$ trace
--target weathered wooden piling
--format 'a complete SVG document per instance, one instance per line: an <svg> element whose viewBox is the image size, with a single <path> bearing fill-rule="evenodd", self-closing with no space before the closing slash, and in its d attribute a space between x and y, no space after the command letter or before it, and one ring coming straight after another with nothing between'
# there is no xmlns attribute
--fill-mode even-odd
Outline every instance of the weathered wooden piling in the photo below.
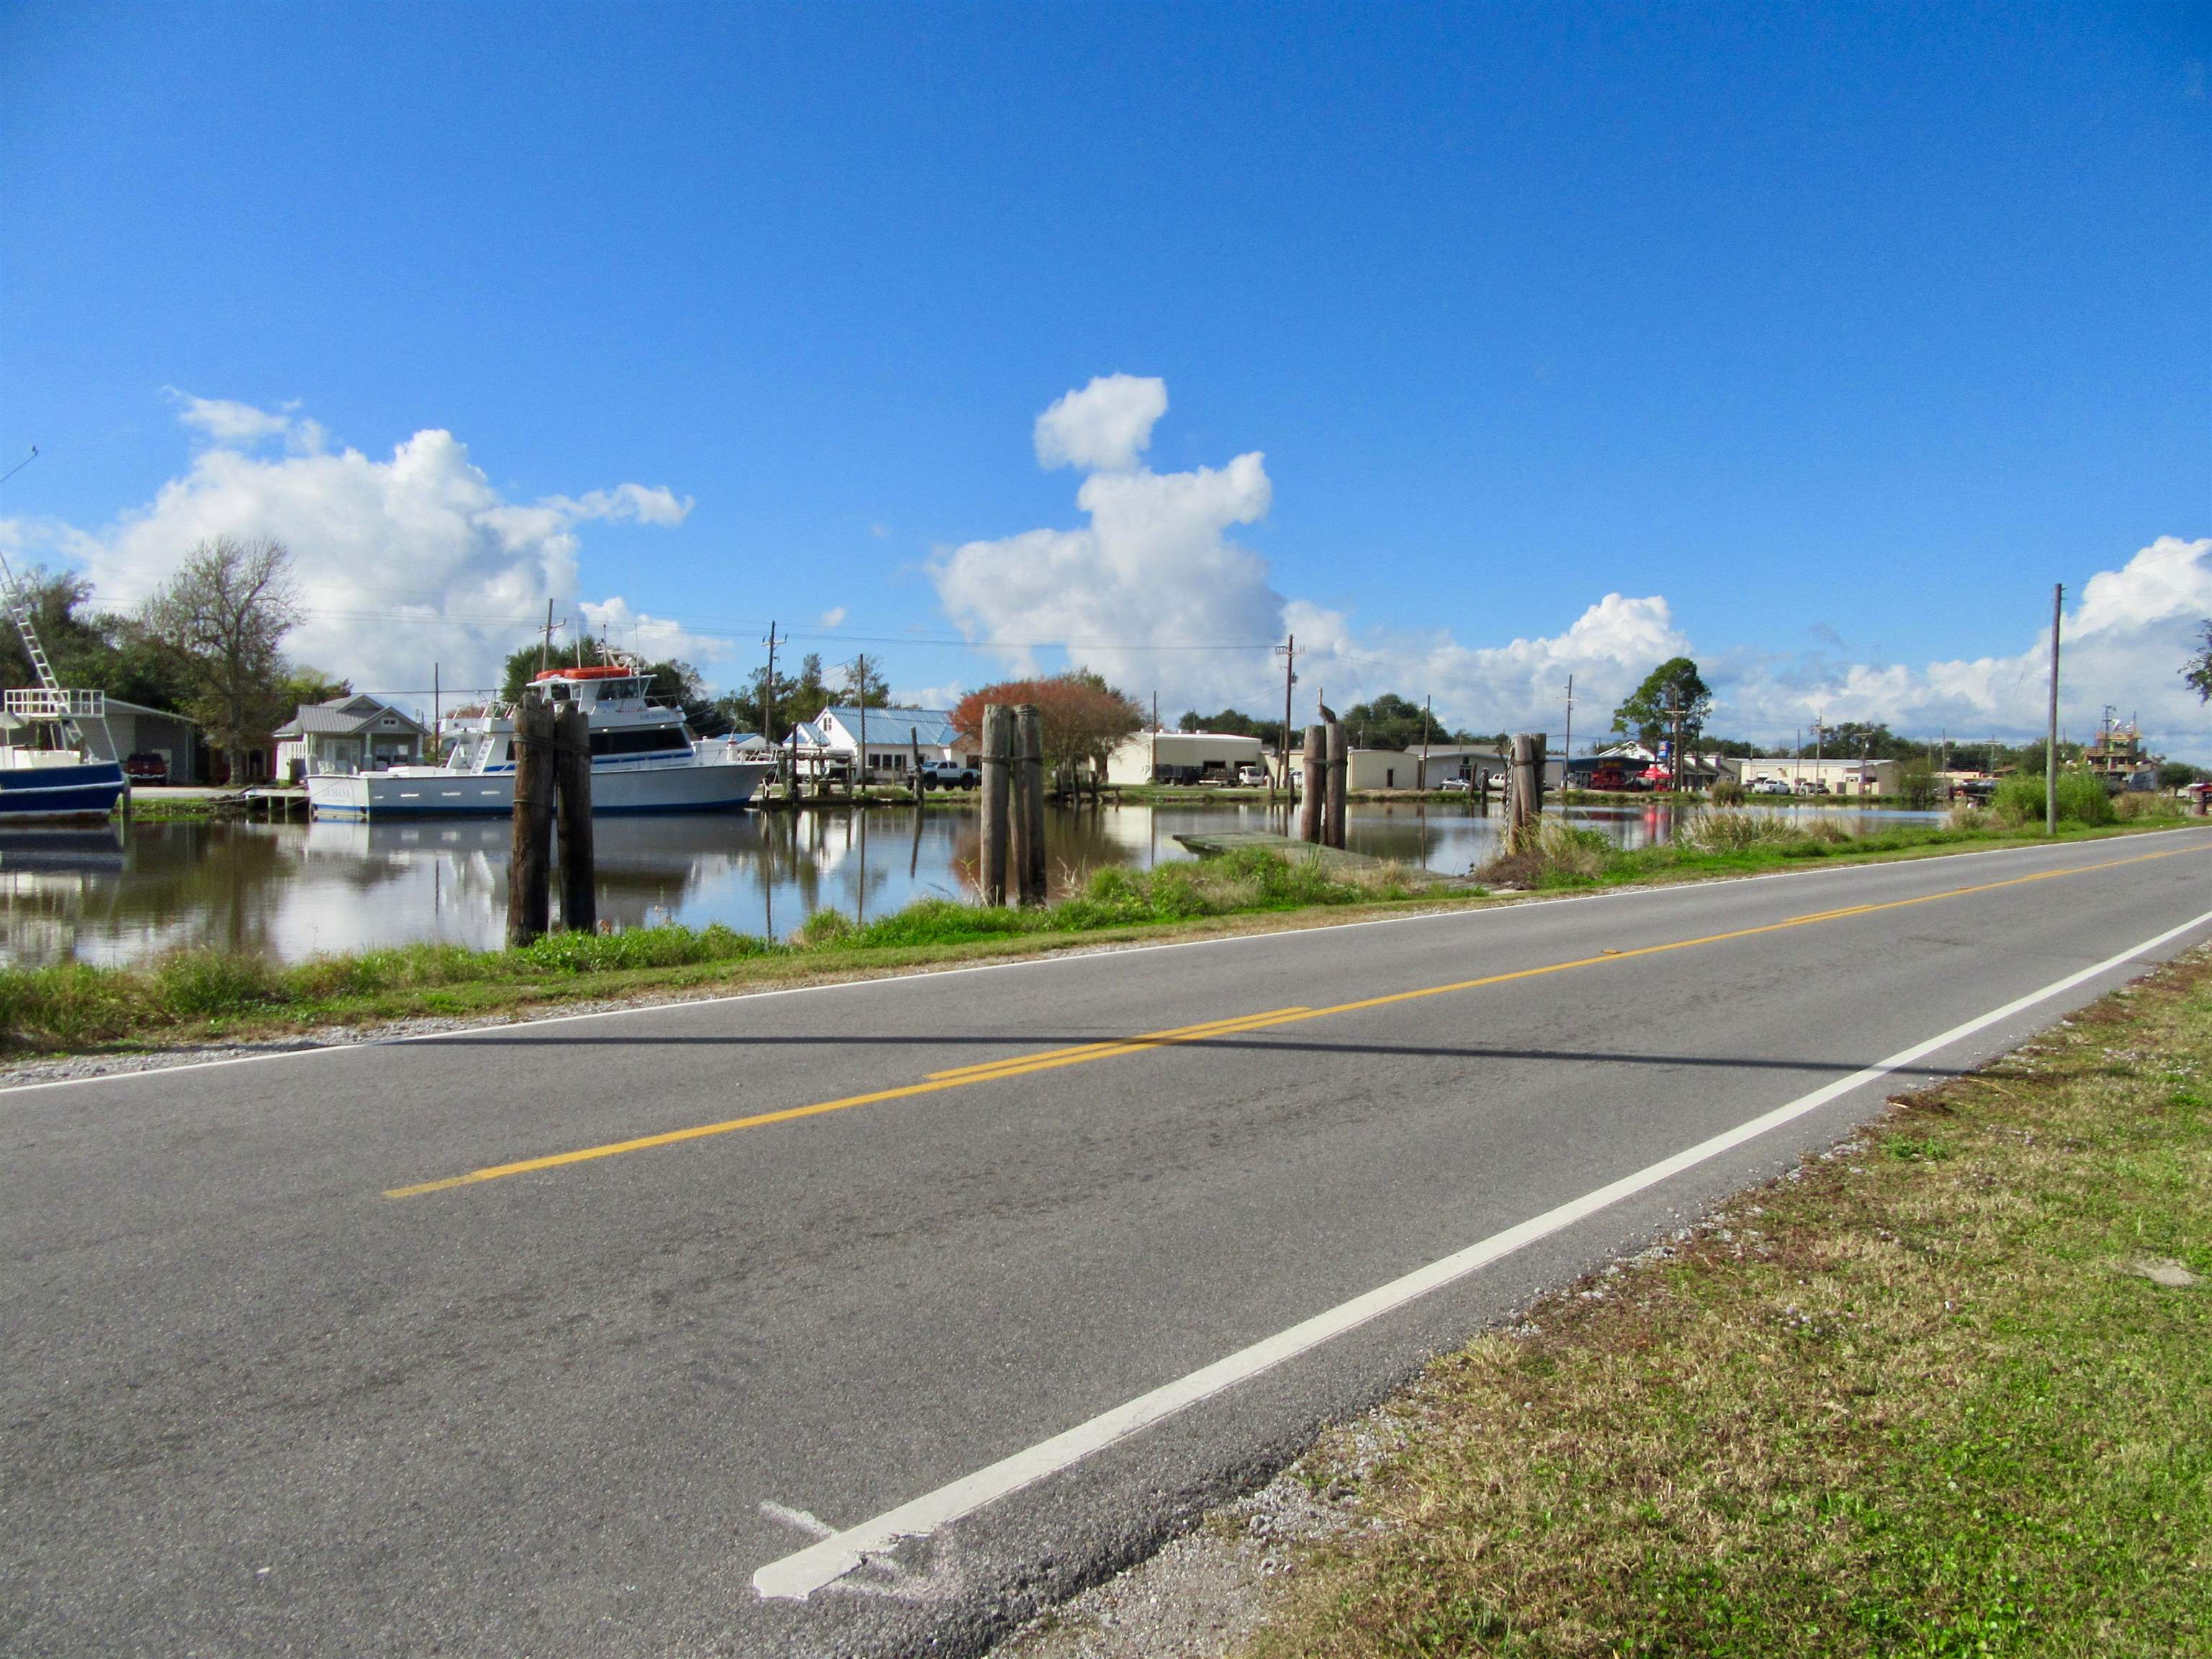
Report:
<svg viewBox="0 0 2212 1659"><path fill-rule="evenodd" d="M1340 849L1346 848L1346 818L1348 783L1348 744L1343 723L1333 720L1327 726L1327 786L1322 840L1324 845Z"/></svg>
<svg viewBox="0 0 2212 1659"><path fill-rule="evenodd" d="M1508 786L1509 823L1507 842L1510 850L1524 850L1535 837L1541 808L1546 744L1545 734L1518 733L1512 736Z"/></svg>
<svg viewBox="0 0 2212 1659"><path fill-rule="evenodd" d="M526 695L515 711L513 745L515 763L507 936L508 948L524 947L544 935L550 926L549 871L556 772L554 711L548 703Z"/></svg>
<svg viewBox="0 0 2212 1659"><path fill-rule="evenodd" d="M582 705L571 703L559 709L554 722L562 927L569 932L596 932L595 863L592 798L592 757L588 712Z"/></svg>
<svg viewBox="0 0 2212 1659"><path fill-rule="evenodd" d="M1009 706L987 705L982 715L980 819L981 836L980 872L984 902L994 906L1003 905L1006 901L1013 744L1013 709Z"/></svg>
<svg viewBox="0 0 2212 1659"><path fill-rule="evenodd" d="M1302 755L1302 795L1299 805L1299 841L1319 845L1322 840L1323 811L1327 793L1326 732L1322 725L1310 725L1304 730Z"/></svg>
<svg viewBox="0 0 2212 1659"><path fill-rule="evenodd" d="M1022 906L1041 906L1046 902L1048 866L1045 847L1044 758L1041 708L1035 705L1020 705L1014 710L1018 781L1014 800L1016 881Z"/></svg>

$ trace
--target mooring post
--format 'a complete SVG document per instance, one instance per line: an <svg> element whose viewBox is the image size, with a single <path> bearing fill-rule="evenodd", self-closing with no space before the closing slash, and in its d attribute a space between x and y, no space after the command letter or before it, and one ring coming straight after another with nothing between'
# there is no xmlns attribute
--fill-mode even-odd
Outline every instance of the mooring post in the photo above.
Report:
<svg viewBox="0 0 2212 1659"><path fill-rule="evenodd" d="M1540 811L1544 739L1540 735L1517 732L1511 739L1509 784L1508 848L1514 851L1526 850L1534 839Z"/></svg>
<svg viewBox="0 0 2212 1659"><path fill-rule="evenodd" d="M1348 745L1342 721L1332 720L1327 726L1327 786L1322 839L1325 845L1341 849L1346 845L1346 817L1348 781Z"/></svg>
<svg viewBox="0 0 2212 1659"><path fill-rule="evenodd" d="M1323 811L1327 791L1326 733L1324 726L1317 724L1304 728L1301 763L1303 794L1299 801L1299 841L1318 845L1322 840Z"/></svg>
<svg viewBox="0 0 2212 1659"><path fill-rule="evenodd" d="M1018 897L1022 906L1041 906L1046 902L1048 866L1045 849L1044 761L1041 708L1035 705L1019 705L1015 711L1018 786L1015 793L1015 847Z"/></svg>
<svg viewBox="0 0 2212 1659"><path fill-rule="evenodd" d="M571 703L558 710L555 728L562 925L568 932L596 932L595 863L592 800L592 755L588 713L581 704Z"/></svg>
<svg viewBox="0 0 2212 1659"><path fill-rule="evenodd" d="M515 763L507 939L509 948L526 946L546 933L550 922L549 869L555 787L554 712L550 705L527 693L515 710L513 744Z"/></svg>
<svg viewBox="0 0 2212 1659"><path fill-rule="evenodd" d="M1002 906L1006 899L1011 800L1013 711L1010 706L987 705L982 714L980 819L981 836L980 875L985 904Z"/></svg>

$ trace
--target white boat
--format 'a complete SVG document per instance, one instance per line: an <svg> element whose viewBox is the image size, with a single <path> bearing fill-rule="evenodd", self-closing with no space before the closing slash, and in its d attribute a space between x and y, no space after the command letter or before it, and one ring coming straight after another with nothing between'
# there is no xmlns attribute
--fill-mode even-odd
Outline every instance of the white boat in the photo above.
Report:
<svg viewBox="0 0 2212 1659"><path fill-rule="evenodd" d="M731 739L699 739L691 732L678 709L647 696L648 682L633 662L612 665L548 670L532 681L534 693L557 706L580 704L588 714L592 754L591 790L593 815L718 811L743 807L775 769L773 760ZM314 817L357 820L410 816L507 815L513 811L514 780L512 710L494 708L442 723L450 751L443 766L394 766L385 769L311 774L305 780Z"/></svg>

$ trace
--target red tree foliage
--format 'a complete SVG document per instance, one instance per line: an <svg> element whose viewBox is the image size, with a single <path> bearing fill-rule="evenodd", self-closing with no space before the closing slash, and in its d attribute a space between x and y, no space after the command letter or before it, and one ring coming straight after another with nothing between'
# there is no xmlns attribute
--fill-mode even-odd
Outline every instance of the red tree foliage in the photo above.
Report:
<svg viewBox="0 0 2212 1659"><path fill-rule="evenodd" d="M1141 728L1146 715L1138 702L1093 674L1078 672L1050 677L1000 683L968 694L952 710L952 725L973 741L980 738L985 706L1035 704L1041 710L1045 763L1049 771L1064 777L1086 761L1103 774L1108 755L1122 739Z"/></svg>

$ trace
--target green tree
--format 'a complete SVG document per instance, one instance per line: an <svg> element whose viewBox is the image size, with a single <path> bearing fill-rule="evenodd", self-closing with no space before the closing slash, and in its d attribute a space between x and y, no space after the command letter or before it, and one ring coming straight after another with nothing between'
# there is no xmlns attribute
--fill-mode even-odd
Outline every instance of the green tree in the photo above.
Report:
<svg viewBox="0 0 2212 1659"><path fill-rule="evenodd" d="M111 696L154 708L180 711L191 694L187 661L150 635L138 618L91 610L92 587L87 578L75 573L52 574L33 566L17 574L17 583L58 678L68 688L105 690ZM8 687L30 687L38 680L17 630L0 624L0 673Z"/></svg>
<svg viewBox="0 0 2212 1659"><path fill-rule="evenodd" d="M1431 743L1443 740L1444 734L1426 714L1423 705L1392 693L1384 693L1370 702L1352 705L1342 716L1349 743L1358 747L1419 750L1425 731Z"/></svg>
<svg viewBox="0 0 2212 1659"><path fill-rule="evenodd" d="M185 710L198 723L210 744L226 756L234 781L246 777L245 754L262 743L284 714L283 640L301 615L291 582L289 556L282 544L264 538L244 541L220 535L191 549L177 574L148 601L143 617L148 633L184 659L191 689Z"/></svg>
<svg viewBox="0 0 2212 1659"><path fill-rule="evenodd" d="M2212 700L2212 617L2200 623L2200 643L2179 672L2188 684L2199 693L2201 701Z"/></svg>
<svg viewBox="0 0 2212 1659"><path fill-rule="evenodd" d="M1898 736L1885 723L1850 721L1824 726L1818 741L1806 741L1799 753L1808 757L1818 752L1828 757L1856 757L1863 752L1869 759L1905 759L1926 757L1928 745L1925 741Z"/></svg>
<svg viewBox="0 0 2212 1659"><path fill-rule="evenodd" d="M1680 726L1686 745L1695 742L1712 709L1712 696L1692 659L1676 656L1656 668L1614 712L1611 726L1614 732L1633 736L1650 748L1672 735L1678 710Z"/></svg>
<svg viewBox="0 0 2212 1659"><path fill-rule="evenodd" d="M874 664L863 658L857 658L844 666L843 676L837 690L837 704L842 707L884 708L890 706L890 696L887 684Z"/></svg>
<svg viewBox="0 0 2212 1659"><path fill-rule="evenodd" d="M1186 732L1203 732L1244 736L1272 736L1279 729L1279 720L1266 724L1231 707L1212 715L1202 715L1195 711L1185 711L1178 723L1178 730Z"/></svg>

